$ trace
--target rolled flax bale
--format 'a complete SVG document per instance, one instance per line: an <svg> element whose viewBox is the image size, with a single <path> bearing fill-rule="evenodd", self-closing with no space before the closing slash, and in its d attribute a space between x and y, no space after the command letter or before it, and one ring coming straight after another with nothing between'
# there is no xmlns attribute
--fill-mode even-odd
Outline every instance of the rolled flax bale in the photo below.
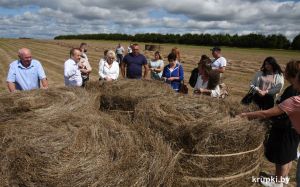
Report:
<svg viewBox="0 0 300 187"><path fill-rule="evenodd" d="M233 118L238 111L249 110L249 108L240 105L237 101L227 100L219 100L205 96L197 97L182 96L180 97L161 97L159 102L152 99L145 100L137 105L134 115L134 121L138 121L162 136L166 141L170 143L174 151L178 151L182 149L181 157L178 163L178 170L182 184L192 184L198 183L198 185L207 184L214 185L220 183L228 182L232 183L244 181L246 175L250 173L253 175L257 172L262 156L263 142L265 133L264 126L257 121L249 121L245 119ZM251 180L246 180L246 182L251 182Z"/></svg>

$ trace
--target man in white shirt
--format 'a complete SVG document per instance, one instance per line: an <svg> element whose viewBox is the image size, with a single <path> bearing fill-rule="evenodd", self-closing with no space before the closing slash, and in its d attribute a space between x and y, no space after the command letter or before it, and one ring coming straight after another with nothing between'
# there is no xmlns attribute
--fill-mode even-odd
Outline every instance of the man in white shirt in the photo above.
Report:
<svg viewBox="0 0 300 187"><path fill-rule="evenodd" d="M64 64L64 81L66 86L82 86L82 80L80 68L81 70L82 66L80 63L79 64L81 57L81 50L78 48L72 48L70 52L70 59L66 60Z"/></svg>
<svg viewBox="0 0 300 187"><path fill-rule="evenodd" d="M212 69L218 71L220 73L224 73L225 71L226 66L227 64L227 60L222 56L221 52L221 48L217 47L214 47L210 50L212 51L212 55L214 58L214 59L211 65Z"/></svg>
<svg viewBox="0 0 300 187"><path fill-rule="evenodd" d="M118 64L119 62L120 64L123 60L123 55L125 51L124 47L122 46L121 46L120 42L116 48L116 52L115 50L117 57Z"/></svg>
<svg viewBox="0 0 300 187"><path fill-rule="evenodd" d="M127 53L129 54L132 53L132 46L133 44L131 42L127 49Z"/></svg>

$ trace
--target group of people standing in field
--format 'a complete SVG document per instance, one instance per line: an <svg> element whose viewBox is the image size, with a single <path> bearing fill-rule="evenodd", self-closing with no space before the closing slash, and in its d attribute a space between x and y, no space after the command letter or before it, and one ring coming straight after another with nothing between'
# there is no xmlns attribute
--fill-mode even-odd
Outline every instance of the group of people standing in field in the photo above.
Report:
<svg viewBox="0 0 300 187"><path fill-rule="evenodd" d="M262 183L266 186L282 186L280 179L287 177L289 173L293 160L297 158L297 148L299 143L300 125L300 61L296 60L292 60L286 64L284 72L274 57L267 57L264 61L260 69L255 75L249 86L253 96L253 102L259 107L259 111L246 113L242 113L238 116L251 119L258 118L270 118L271 126L265 149L265 154L268 160L275 164L275 175L279 181ZM104 57L100 59L99 66L99 80L108 81L116 81L121 76L128 79L146 79L149 72L151 79L162 80L171 86L177 93L183 85L184 73L180 53L178 48L173 48L167 57L168 62L165 66L161 53L157 50L154 54L154 58L147 60L145 56L140 53L140 48L138 44L131 44L127 51L119 44L115 50L108 50L104 51ZM194 90L193 94L204 94L213 97L220 97L220 81L227 65L227 60L222 56L220 47L215 47L211 49L213 60L206 55L202 55L196 68L191 73L189 80L189 84ZM41 88L48 89L48 81L46 75L40 62L32 58L30 50L26 48L22 48L18 52L19 59L10 64L7 80L8 89L11 93L17 90L29 90ZM72 48L70 51L70 58L64 62L64 82L66 86L85 86L89 78L92 68L89 62L87 54L88 46L86 43L82 43L79 48ZM290 84L280 97L279 94L284 86L284 77ZM300 163L298 160L297 182L300 186Z"/></svg>
<svg viewBox="0 0 300 187"><path fill-rule="evenodd" d="M104 50L104 57L100 59L99 66L99 79L106 81L114 81L118 79L120 75L124 78L131 79L147 79L149 71L150 73L151 79L158 80L162 80L169 84L174 90L178 92L183 84L184 76L183 66L181 64L180 53L178 48L173 48L167 57L169 63L165 65L161 54L158 50L154 54L154 58L147 60L145 56L140 53L140 48L138 44L131 44L127 51L126 56L124 47L119 44L115 50ZM219 85L221 73L225 73L226 59L221 54L221 49L215 46L212 50L212 54L215 59L211 60L208 56L204 55L201 58L197 68L193 72L189 82L194 89L194 94L205 94L210 95L213 97L220 97L220 90ZM84 86L92 69L88 61L86 53L87 49L87 43L82 43L79 48L73 48L70 52L70 58L65 63L65 74L64 72L66 86Z"/></svg>

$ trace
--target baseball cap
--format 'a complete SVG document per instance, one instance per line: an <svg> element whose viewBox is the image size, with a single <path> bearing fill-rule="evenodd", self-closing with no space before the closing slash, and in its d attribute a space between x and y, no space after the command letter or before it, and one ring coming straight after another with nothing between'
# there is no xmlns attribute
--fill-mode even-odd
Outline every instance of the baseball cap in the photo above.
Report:
<svg viewBox="0 0 300 187"><path fill-rule="evenodd" d="M214 51L221 51L221 48L216 46L211 49L209 50Z"/></svg>

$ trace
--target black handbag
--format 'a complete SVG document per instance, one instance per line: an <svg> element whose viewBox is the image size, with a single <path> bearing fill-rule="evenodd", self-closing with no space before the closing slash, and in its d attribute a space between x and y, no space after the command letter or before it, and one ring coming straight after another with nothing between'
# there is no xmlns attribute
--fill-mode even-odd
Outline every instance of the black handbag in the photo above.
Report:
<svg viewBox="0 0 300 187"><path fill-rule="evenodd" d="M186 84L184 84L184 81L182 81L180 87L179 91L177 92L184 94L188 94L188 88Z"/></svg>
<svg viewBox="0 0 300 187"><path fill-rule="evenodd" d="M184 82L184 80L180 82L180 87L178 91L180 93L184 94L188 94L188 87L187 86ZM180 69L180 64L178 67L178 77L180 77L179 71L180 71L179 67Z"/></svg>
<svg viewBox="0 0 300 187"><path fill-rule="evenodd" d="M252 103L255 93L255 92L254 88L250 88L250 89L246 95L242 98L241 103L244 105L250 105L248 104Z"/></svg>

